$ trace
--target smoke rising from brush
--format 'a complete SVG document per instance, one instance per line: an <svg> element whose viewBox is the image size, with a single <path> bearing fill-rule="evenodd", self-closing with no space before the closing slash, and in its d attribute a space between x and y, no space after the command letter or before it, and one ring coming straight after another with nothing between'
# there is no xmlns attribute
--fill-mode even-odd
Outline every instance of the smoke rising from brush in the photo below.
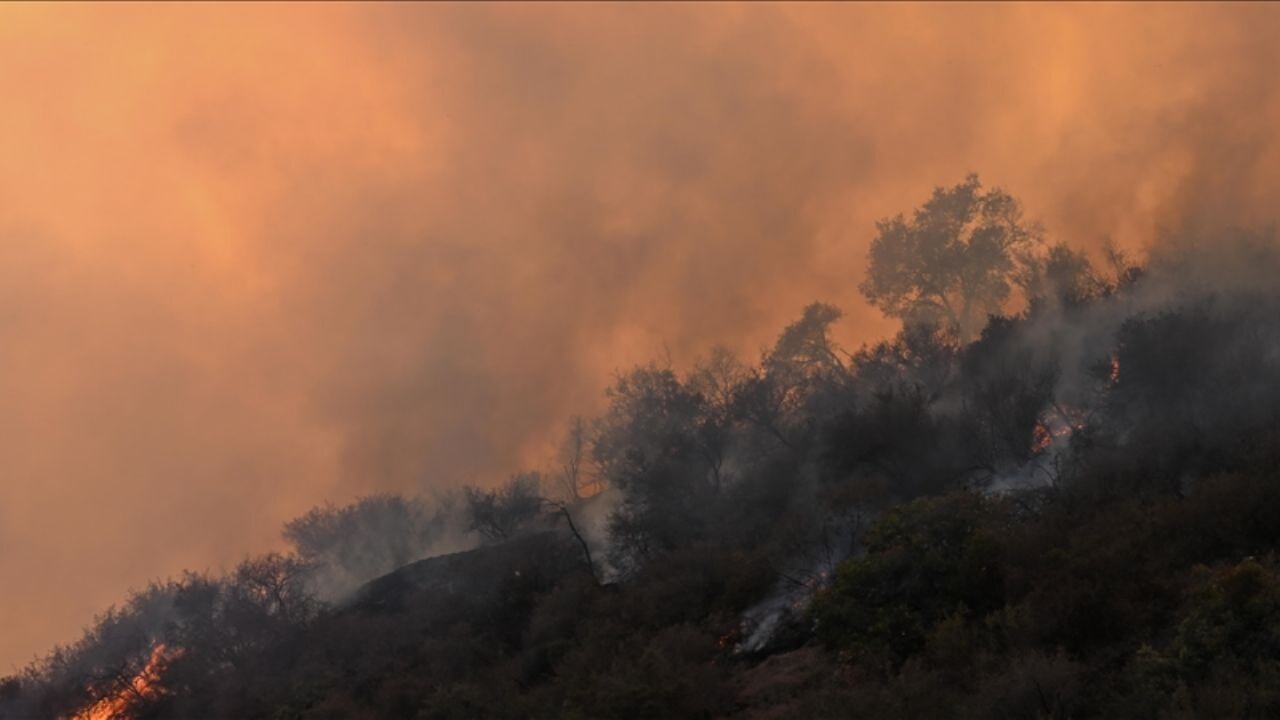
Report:
<svg viewBox="0 0 1280 720"><path fill-rule="evenodd" d="M493 481L549 455L569 414L596 412L613 371L666 354L680 367L719 342L751 356L815 297L843 306L842 340L849 348L896 327L862 302L857 288L876 218L916 206L935 184L953 182L972 170L1018 196L1054 239L1096 249L1106 237L1141 249L1163 230L1267 223L1277 185L1279 97L1268 75L1278 60L1276 7L356 7L16 7L0 10L0 158L0 418L0 574L9 590L0 602L4 667L64 637L128 588L186 567L223 566L276 541L281 523L320 502L380 491L420 491Z"/></svg>

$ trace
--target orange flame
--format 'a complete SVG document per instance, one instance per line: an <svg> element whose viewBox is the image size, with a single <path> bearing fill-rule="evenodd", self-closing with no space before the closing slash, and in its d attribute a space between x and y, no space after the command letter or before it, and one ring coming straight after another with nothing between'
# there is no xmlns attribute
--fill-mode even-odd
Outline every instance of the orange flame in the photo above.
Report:
<svg viewBox="0 0 1280 720"><path fill-rule="evenodd" d="M146 664L129 682L126 686L109 695L100 698L93 704L73 716L71 720L116 720L129 717L129 709L139 700L152 698L164 691L159 682L169 663L183 654L182 649L178 648L169 651L164 644L156 644Z"/></svg>
<svg viewBox="0 0 1280 720"><path fill-rule="evenodd" d="M1040 454L1050 447L1056 439L1066 436L1085 427L1085 412L1075 408L1063 408L1055 405L1054 410L1043 414L1033 430L1031 450L1033 454Z"/></svg>
<svg viewBox="0 0 1280 720"><path fill-rule="evenodd" d="M1033 454L1038 454L1044 451L1052 444L1054 437L1042 424L1037 424L1034 428L1033 432L1032 451Z"/></svg>

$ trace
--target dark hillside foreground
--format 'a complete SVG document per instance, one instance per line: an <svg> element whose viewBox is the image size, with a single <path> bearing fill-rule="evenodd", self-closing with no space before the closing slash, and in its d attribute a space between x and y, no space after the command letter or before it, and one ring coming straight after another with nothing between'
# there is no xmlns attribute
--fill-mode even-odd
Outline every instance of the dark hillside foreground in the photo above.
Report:
<svg viewBox="0 0 1280 720"><path fill-rule="evenodd" d="M1280 718L1280 283L1280 241L1266 228L1166 239L1139 262L1113 251L1095 259L1048 239L1010 195L970 179L935 192L916 212L880 222L862 291L903 328L893 340L846 352L830 339L839 309L815 302L754 361L719 350L686 371L651 363L618 375L601 418L573 423L558 466L433 499L374 496L345 507L321 507L287 526L291 552L250 558L226 575L191 574L154 584L102 615L84 636L0 683L0 716L164 718L1027 718Z"/></svg>

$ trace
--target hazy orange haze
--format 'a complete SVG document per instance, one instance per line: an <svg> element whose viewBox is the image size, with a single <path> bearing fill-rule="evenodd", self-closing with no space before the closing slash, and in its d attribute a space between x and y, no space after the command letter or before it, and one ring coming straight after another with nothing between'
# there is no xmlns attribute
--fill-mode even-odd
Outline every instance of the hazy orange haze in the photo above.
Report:
<svg viewBox="0 0 1280 720"><path fill-rule="evenodd" d="M957 182L970 170L1016 194L1056 239L1093 247L1106 235L1134 248L1183 223L1272 221L1279 168L1280 7L1241 5L701 5L2 5L0 15L0 675L76 632L129 588L184 569L216 569L277 544L279 524L315 504L380 490L414 491L491 480L543 458L568 414L595 412L613 370L666 354L682 367L718 341L752 355L812 299L845 307L841 339L850 346L893 330L856 292L875 218L911 209L937 184Z"/></svg>

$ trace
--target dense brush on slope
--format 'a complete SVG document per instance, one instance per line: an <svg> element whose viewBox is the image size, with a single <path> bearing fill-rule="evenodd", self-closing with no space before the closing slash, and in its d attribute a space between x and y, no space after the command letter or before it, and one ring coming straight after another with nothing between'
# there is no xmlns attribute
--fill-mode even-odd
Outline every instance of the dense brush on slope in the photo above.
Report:
<svg viewBox="0 0 1280 720"><path fill-rule="evenodd" d="M578 433L560 470L435 503L384 497L317 511L288 526L296 553L251 559L226 577L189 576L148 588L106 615L81 639L0 684L0 715L65 717L130 687L157 645L182 649L165 663L162 682L123 703L129 717L368 718L943 717L1276 717L1280 709L1280 290L1274 286L1280 252L1269 233L1235 233L1193 245L1171 242L1141 269L1119 262L1105 274L1062 246L1009 257L1003 279L984 276L983 309L1006 300L1014 279L1027 295L1021 312L992 315L976 330L927 309L949 306L964 274L933 298L882 277L875 295L905 319L897 338L847 355L829 340L838 309L812 304L756 364L718 351L687 374L651 364L627 373L609 390L609 411ZM1009 206L940 226L928 214L953 212L959 200L1005 202L976 192L972 181L939 194L910 222L885 223L881 232L927 246L934 227L948 226L969 244L950 248L961 260L1000 227L1021 239L1006 249L1031 248ZM369 584L359 582L429 554Z"/></svg>

